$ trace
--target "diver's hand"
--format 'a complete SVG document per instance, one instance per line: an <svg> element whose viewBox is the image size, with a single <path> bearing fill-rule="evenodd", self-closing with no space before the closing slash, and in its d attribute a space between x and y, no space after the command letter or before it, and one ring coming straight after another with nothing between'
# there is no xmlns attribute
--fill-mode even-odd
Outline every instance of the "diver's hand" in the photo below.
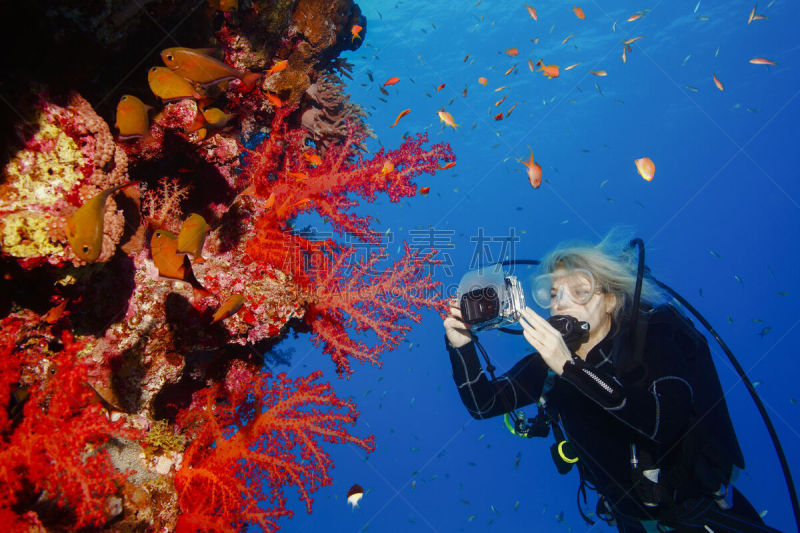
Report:
<svg viewBox="0 0 800 533"><path fill-rule="evenodd" d="M520 323L523 329L523 334L525 338L541 356L548 366L560 376L563 371L564 364L572 359L571 353L564 342L562 335L545 319L527 306L522 312L522 319Z"/></svg>
<svg viewBox="0 0 800 533"><path fill-rule="evenodd" d="M447 338L451 346L455 348L459 348L467 344L473 340L473 337L469 327L462 319L460 308L453 299L449 303L449 314L443 322Z"/></svg>

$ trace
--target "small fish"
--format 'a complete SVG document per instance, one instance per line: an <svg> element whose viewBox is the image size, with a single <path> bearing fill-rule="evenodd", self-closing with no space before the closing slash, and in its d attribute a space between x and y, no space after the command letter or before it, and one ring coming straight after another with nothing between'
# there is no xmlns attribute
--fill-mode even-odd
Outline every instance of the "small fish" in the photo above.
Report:
<svg viewBox="0 0 800 533"><path fill-rule="evenodd" d="M563 45L567 43L575 34L568 34L563 40L561 44Z"/></svg>
<svg viewBox="0 0 800 533"><path fill-rule="evenodd" d="M655 171L655 166L651 159L647 157L635 159L635 164L637 171L641 177L647 181L651 181L653 179Z"/></svg>
<svg viewBox="0 0 800 533"><path fill-rule="evenodd" d="M515 64L511 67L506 71L505 71L504 75L507 76L513 72L516 68L517 64Z"/></svg>
<svg viewBox="0 0 800 533"><path fill-rule="evenodd" d="M276 108L282 107L285 103L276 95L270 92L266 91L264 93L268 101Z"/></svg>
<svg viewBox="0 0 800 533"><path fill-rule="evenodd" d="M347 503L351 505L354 510L357 507L364 493L364 488L357 484L353 484L348 491L346 495Z"/></svg>
<svg viewBox="0 0 800 533"><path fill-rule="evenodd" d="M755 14L752 19L753 21L758 20L767 20L768 18L767 16L759 14Z"/></svg>
<svg viewBox="0 0 800 533"><path fill-rule="evenodd" d="M698 0L698 1L694 9L695 10L692 12L696 14L698 10L702 0Z"/></svg>
<svg viewBox="0 0 800 533"><path fill-rule="evenodd" d="M191 83L173 71L166 67L152 67L148 72L148 83L150 88L154 95L164 101L169 101L187 98L201 99L202 97L195 89Z"/></svg>
<svg viewBox="0 0 800 533"><path fill-rule="evenodd" d="M485 86L488 84L488 80L484 77L479 77L478 79L478 83L481 85Z"/></svg>
<svg viewBox="0 0 800 533"><path fill-rule="evenodd" d="M232 119L236 117L236 113L224 113L221 109L214 107L203 109L202 113L207 125L216 128L221 128L227 125Z"/></svg>
<svg viewBox="0 0 800 533"><path fill-rule="evenodd" d="M390 161L386 161L382 167L380 173L384 176L388 174L393 171L395 170L394 164Z"/></svg>
<svg viewBox="0 0 800 533"><path fill-rule="evenodd" d="M757 7L757 3L756 5L754 5L749 15L747 24L748 23L749 24L753 21L755 13Z"/></svg>
<svg viewBox="0 0 800 533"><path fill-rule="evenodd" d="M716 87L721 91L724 91L724 87L721 81L717 78L715 74L712 74L712 78Z"/></svg>
<svg viewBox="0 0 800 533"><path fill-rule="evenodd" d="M628 22L632 22L644 16L645 15L641 13L637 13L637 14L632 15L629 17L627 19Z"/></svg>
<svg viewBox="0 0 800 533"><path fill-rule="evenodd" d="M564 68L564 71L567 71L573 69L583 63L581 62L573 64L572 64Z"/></svg>
<svg viewBox="0 0 800 533"><path fill-rule="evenodd" d="M477 516L478 515L473 514L469 516L467 520L469 522L473 521Z"/></svg>
<svg viewBox="0 0 800 533"><path fill-rule="evenodd" d="M468 60L469 56L469 54L466 54L463 60L463 62L466 62Z"/></svg>
<svg viewBox="0 0 800 533"><path fill-rule="evenodd" d="M691 57L691 54L690 54L686 56L682 62L681 66L685 66L685 65Z"/></svg>
<svg viewBox="0 0 800 533"><path fill-rule="evenodd" d="M627 61L627 50L626 46L623 46L623 51L621 55L621 56L623 63L626 63Z"/></svg>
<svg viewBox="0 0 800 533"><path fill-rule="evenodd" d="M273 74L278 73L284 70L288 67L288 58L283 60L279 60L274 63L266 72L266 76L270 76ZM372 81L371 73L369 73L370 80Z"/></svg>
<svg viewBox="0 0 800 533"><path fill-rule="evenodd" d="M389 96L389 94L387 90L383 87L382 86L378 88L382 95ZM386 99L379 97L378 98L378 99L384 102L388 102ZM425 93L429 98L430 96L430 94L426 93Z"/></svg>
<svg viewBox="0 0 800 533"><path fill-rule="evenodd" d="M400 78L395 76L396 77L391 77L382 85L385 86L389 86L394 85L400 81Z"/></svg>
<svg viewBox="0 0 800 533"><path fill-rule="evenodd" d="M516 500L514 504L514 510L517 511L519 507L520 503L519 500Z"/></svg>
<svg viewBox="0 0 800 533"><path fill-rule="evenodd" d="M323 162L320 156L316 153L312 153L304 152L303 155L304 159L314 166L320 166Z"/></svg>
<svg viewBox="0 0 800 533"><path fill-rule="evenodd" d="M363 27L357 24L356 24L351 27L351 42L352 42L357 38L362 39L360 33L363 29Z"/></svg>
<svg viewBox="0 0 800 533"><path fill-rule="evenodd" d="M105 206L107 198L116 192L138 182L132 181L102 191L87 201L66 220L66 232L68 241L75 255L82 260L91 263L96 261L102 250Z"/></svg>
<svg viewBox="0 0 800 533"><path fill-rule="evenodd" d="M419 189L418 192L424 196L427 196L430 191L430 187L428 186L427 186Z"/></svg>
<svg viewBox="0 0 800 533"><path fill-rule="evenodd" d="M499 113L492 118L497 121L501 120L504 118L504 114L501 112Z"/></svg>
<svg viewBox="0 0 800 533"><path fill-rule="evenodd" d="M163 49L161 55L162 60L167 67L180 76L203 85L211 85L236 78L242 82L246 90L250 90L260 78L261 74L244 71L240 71L213 57L207 55L210 50L178 47Z"/></svg>
<svg viewBox="0 0 800 533"><path fill-rule="evenodd" d="M559 67L556 65L542 65L539 69L539 71L543 71L543 75L551 79L555 78L559 76Z"/></svg>
<svg viewBox="0 0 800 533"><path fill-rule="evenodd" d="M208 0L208 3L211 8L220 11L228 13L232 12L238 9L238 0Z"/></svg>
<svg viewBox="0 0 800 533"><path fill-rule="evenodd" d="M494 92L499 92L503 90L511 88L508 86L502 86L495 89L494 88Z"/></svg>
<svg viewBox="0 0 800 533"><path fill-rule="evenodd" d="M600 184L600 188L604 187L607 184L608 180L609 179L607 179L603 180Z"/></svg>
<svg viewBox="0 0 800 533"><path fill-rule="evenodd" d="M187 255L177 253L177 236L163 229L157 229L153 234L150 241L150 248L153 261L159 272L160 276L170 279L184 281L192 286L195 299L213 295L200 284L194 275Z"/></svg>
<svg viewBox="0 0 800 533"><path fill-rule="evenodd" d="M445 88L445 83L443 83L436 87L436 92L438 92L444 88Z"/></svg>
<svg viewBox="0 0 800 533"><path fill-rule="evenodd" d="M521 452L518 452L516 455L514 462L514 467L515 469L519 467L520 462L521 458Z"/></svg>
<svg viewBox="0 0 800 533"><path fill-rule="evenodd" d="M594 85L596 89L601 96L605 96L604 95L601 88L597 82L595 82Z"/></svg>
<svg viewBox="0 0 800 533"><path fill-rule="evenodd" d="M244 301L244 296L237 293L233 293L223 302L215 312L212 318L212 324L225 319L233 315L239 311L243 305Z"/></svg>
<svg viewBox="0 0 800 533"><path fill-rule="evenodd" d="M517 48L513 47L505 50L505 53L510 56L513 57L519 54L519 52Z"/></svg>
<svg viewBox="0 0 800 533"><path fill-rule="evenodd" d="M707 16L699 16L695 18L697 19L695 20L702 21L707 21L711 19Z"/></svg>
<svg viewBox="0 0 800 533"><path fill-rule="evenodd" d="M508 118L517 105L516 101L509 110L508 110L505 115L507 119Z"/></svg>
<svg viewBox="0 0 800 533"><path fill-rule="evenodd" d="M193 258L193 263L198 263L205 262L201 254L205 239L210 228L205 219L200 214L192 213L183 223L177 238L177 253L189 253Z"/></svg>
<svg viewBox="0 0 800 533"><path fill-rule="evenodd" d="M604 70L600 70L594 71L595 70L589 72L594 75L599 77L603 77L607 76L607 72Z"/></svg>
<svg viewBox="0 0 800 533"><path fill-rule="evenodd" d="M402 118L411 112L411 111L410 107L400 112L396 118L396 119L392 125L388 126L388 128L392 128L396 126L401 118Z"/></svg>
<svg viewBox="0 0 800 533"><path fill-rule="evenodd" d="M578 19L583 20L585 19L585 14L583 10L579 7L575 6L577 7L572 8L573 11Z"/></svg>
<svg viewBox="0 0 800 533"><path fill-rule="evenodd" d="M467 97L468 88L466 85L465 88L463 90L462 95L463 97Z"/></svg>
<svg viewBox="0 0 800 533"><path fill-rule="evenodd" d="M123 140L134 139L150 139L148 111L153 108L145 104L135 96L126 94L121 97L117 105L115 126L119 132L119 139Z"/></svg>
<svg viewBox="0 0 800 533"><path fill-rule="evenodd" d="M532 188L536 189L540 187L542 180L542 168L538 163L534 161L532 150L529 145L530 155L529 160L525 161L518 159L516 160L526 166L529 182Z"/></svg>
<svg viewBox="0 0 800 533"><path fill-rule="evenodd" d="M738 275L734 274L733 276L736 281L743 285L743 281L742 280Z"/></svg>
<svg viewBox="0 0 800 533"><path fill-rule="evenodd" d="M687 85L686 84L685 88L693 92L698 92L699 89L695 87Z"/></svg>
<svg viewBox="0 0 800 533"><path fill-rule="evenodd" d="M748 61L752 64L761 65L777 65L774 62L764 58L753 58Z"/></svg>
<svg viewBox="0 0 800 533"><path fill-rule="evenodd" d="M712 250L709 251L710 255L711 255L717 258L721 258L720 254Z"/></svg>
<svg viewBox="0 0 800 533"><path fill-rule="evenodd" d="M453 118L449 112L443 111L438 111L437 113L439 117L441 122L443 122L448 126L452 127L453 129L457 129L459 126L459 124L456 124Z"/></svg>
<svg viewBox="0 0 800 533"><path fill-rule="evenodd" d="M788 296L789 292L787 291L779 291L775 294L782 296Z"/></svg>
<svg viewBox="0 0 800 533"><path fill-rule="evenodd" d="M507 97L508 96L505 96L499 100L496 102L495 102L494 106L497 107L504 102Z"/></svg>
<svg viewBox="0 0 800 533"><path fill-rule="evenodd" d="M534 8L526 3L526 8L530 16L533 20L538 21L538 17L536 12Z"/></svg>
<svg viewBox="0 0 800 533"><path fill-rule="evenodd" d="M439 165L438 170L445 170L453 167L457 164L455 163L457 162L451 161L442 166L440 166Z"/></svg>
<svg viewBox="0 0 800 533"><path fill-rule="evenodd" d="M630 39L624 41L624 44L627 46L640 39L644 38L644 36L637 36Z"/></svg>

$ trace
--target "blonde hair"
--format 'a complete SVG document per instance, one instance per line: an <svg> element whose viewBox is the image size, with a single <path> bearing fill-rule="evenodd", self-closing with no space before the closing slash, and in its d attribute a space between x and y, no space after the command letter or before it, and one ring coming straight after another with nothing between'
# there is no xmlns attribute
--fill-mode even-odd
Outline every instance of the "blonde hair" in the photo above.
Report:
<svg viewBox="0 0 800 533"><path fill-rule="evenodd" d="M637 248L631 248L630 243L633 233L630 229L614 228L597 244L579 243L561 243L541 260L540 269L543 273L551 273L560 267L567 270L584 269L592 273L597 287L604 293L615 294L616 304L612 312L612 319L615 329L620 326L624 313L628 311L633 301L637 276L638 258ZM640 307L654 307L666 300L659 287L645 276L642 283Z"/></svg>

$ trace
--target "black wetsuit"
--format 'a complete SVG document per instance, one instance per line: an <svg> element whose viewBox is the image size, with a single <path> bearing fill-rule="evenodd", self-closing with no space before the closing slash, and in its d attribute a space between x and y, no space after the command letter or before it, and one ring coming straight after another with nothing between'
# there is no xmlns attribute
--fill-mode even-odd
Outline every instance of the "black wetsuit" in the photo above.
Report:
<svg viewBox="0 0 800 533"><path fill-rule="evenodd" d="M609 335L589 352L585 361L576 356L565 365L562 377L549 372L547 365L537 353L529 354L503 375L492 382L482 367L473 341L457 349L446 342L460 396L471 415L478 419L493 417L538 402L543 394L549 411L561 424L566 435L578 451L581 474L607 501L621 531L643 531L638 521L658 519L663 508L644 505L639 493L647 484L635 483L631 465L632 444L636 446L638 461L649 458L654 468L661 467L661 488L669 481L669 506L679 515L709 503L708 511L744 517L755 525L741 529L724 529L717 523L713 531L776 531L766 527L744 497L737 491L733 511L722 512L709 496L729 477L733 464L743 468L744 463L727 410L721 388L705 340L686 319L668 305L649 314L641 365L624 375L619 370L629 351L626 328ZM681 531L708 531L680 525L680 516L675 517ZM690 453L699 457L689 466L685 456ZM713 439L703 438L710 433Z"/></svg>

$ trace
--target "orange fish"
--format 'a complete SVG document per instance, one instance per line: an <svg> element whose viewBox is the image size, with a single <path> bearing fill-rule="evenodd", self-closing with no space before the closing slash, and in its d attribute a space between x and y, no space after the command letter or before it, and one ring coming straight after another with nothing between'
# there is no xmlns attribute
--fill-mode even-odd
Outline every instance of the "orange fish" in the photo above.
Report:
<svg viewBox="0 0 800 533"><path fill-rule="evenodd" d="M396 126L401 118L411 112L411 108L404 110L400 112L396 118L396 119L392 125L388 126L388 128L392 128Z"/></svg>
<svg viewBox="0 0 800 533"><path fill-rule="evenodd" d="M567 71L573 69L583 63L581 62L574 64L568 66L564 68L564 71Z"/></svg>
<svg viewBox="0 0 800 533"><path fill-rule="evenodd" d="M231 316L240 310L244 303L244 296L237 293L233 293L220 305L213 315L211 324L215 323Z"/></svg>
<svg viewBox="0 0 800 533"><path fill-rule="evenodd" d="M479 77L478 82L480 84L484 86L485 86L488 84L488 80L484 77Z"/></svg>
<svg viewBox="0 0 800 533"><path fill-rule="evenodd" d="M538 17L536 12L534 8L529 5L526 4L526 8L531 18L536 21L538 20Z"/></svg>
<svg viewBox="0 0 800 533"><path fill-rule="evenodd" d="M528 67L531 72L534 72L535 68L533 61L530 59L528 59Z"/></svg>
<svg viewBox="0 0 800 533"><path fill-rule="evenodd" d="M465 85L464 91L463 89L462 95L463 97L467 97L467 93L468 89Z"/></svg>
<svg viewBox="0 0 800 533"><path fill-rule="evenodd" d="M499 92L503 90L511 88L508 86L502 86L495 89L494 88L494 92Z"/></svg>
<svg viewBox="0 0 800 533"><path fill-rule="evenodd" d="M445 88L445 84L443 83L438 86L437 86L436 90L438 93L441 89Z"/></svg>
<svg viewBox="0 0 800 533"><path fill-rule="evenodd" d="M529 145L530 155L529 160L525 161L518 159L516 160L526 166L530 185L535 189L541 185L542 179L542 169L540 165L534 161L532 150Z"/></svg>
<svg viewBox="0 0 800 533"><path fill-rule="evenodd" d="M496 102L495 102L494 106L497 107L504 102L507 97L508 96L504 96L504 97Z"/></svg>
<svg viewBox="0 0 800 533"><path fill-rule="evenodd" d="M69 302L70 299L64 298L61 302L47 311L42 317L43 321L49 324L55 324L64 314L65 309Z"/></svg>
<svg viewBox="0 0 800 533"><path fill-rule="evenodd" d="M551 79L559 76L559 67L556 65L544 65L539 68L540 71L543 71L543 75L544 75Z"/></svg>
<svg viewBox="0 0 800 533"><path fill-rule="evenodd" d="M318 154L314 153L303 153L303 157L310 163L315 166L319 166L322 164L322 160L320 156Z"/></svg>
<svg viewBox="0 0 800 533"><path fill-rule="evenodd" d="M602 77L607 76L607 72L603 70L598 70L596 71L592 70L594 71L590 71L590 73L599 77Z"/></svg>
<svg viewBox="0 0 800 533"><path fill-rule="evenodd" d="M636 159L635 163L637 171L642 178L650 182L653 179L655 171L655 166L651 159L644 157L645 158Z"/></svg>
<svg viewBox="0 0 800 533"><path fill-rule="evenodd" d="M585 14L583 10L579 7L578 8L577 6L572 9L575 14L577 18L582 20L585 19Z"/></svg>
<svg viewBox="0 0 800 533"><path fill-rule="evenodd" d="M757 5L754 5L754 6L751 11L748 18L748 22L746 23L750 24L753 21Z"/></svg>
<svg viewBox="0 0 800 533"><path fill-rule="evenodd" d="M202 97L195 89L191 83L173 71L166 67L152 67L148 72L148 83L152 92L159 98L164 101L168 101L188 98L201 99Z"/></svg>
<svg viewBox="0 0 800 533"><path fill-rule="evenodd" d="M724 91L724 87L721 81L717 78L715 74L712 74L712 76L714 83L716 86L720 91Z"/></svg>
<svg viewBox="0 0 800 533"><path fill-rule="evenodd" d="M238 0L208 0L209 6L213 9L224 12L230 12L234 11L238 9Z"/></svg>
<svg viewBox="0 0 800 533"><path fill-rule="evenodd" d="M308 178L308 176L306 173L297 171L287 171L288 176L293 178L299 181L302 181Z"/></svg>
<svg viewBox="0 0 800 533"><path fill-rule="evenodd" d="M517 65L518 64L514 64L513 66L506 71L504 75L508 76L510 74L514 71Z"/></svg>
<svg viewBox="0 0 800 533"><path fill-rule="evenodd" d="M430 189L430 187L428 186L426 187L420 188L418 192L423 195L425 196L429 193Z"/></svg>
<svg viewBox="0 0 800 533"><path fill-rule="evenodd" d="M124 140L138 138L149 138L149 124L148 111L153 108L145 104L135 96L126 94L121 97L116 109L116 119L115 126L119 132L119 139Z"/></svg>
<svg viewBox="0 0 800 533"><path fill-rule="evenodd" d="M193 263L201 263L205 261L201 255L205 239L210 229L210 227L202 216L193 212L183 223L177 238L177 253L189 253L193 258Z"/></svg>
<svg viewBox="0 0 800 533"><path fill-rule="evenodd" d="M163 229L157 229L152 236L150 242L151 255L154 263L162 277L186 282L192 286L195 299L197 300L212 294L200 284L194 275L191 265L187 256L177 252L177 236Z"/></svg>
<svg viewBox="0 0 800 533"><path fill-rule="evenodd" d="M515 103L506 113L505 115L507 119L509 117L514 109L517 105L517 103Z"/></svg>
<svg viewBox="0 0 800 533"><path fill-rule="evenodd" d="M275 107L277 108L281 107L285 104L284 103L278 96L274 94L269 92L265 92L266 97L269 102Z"/></svg>
<svg viewBox="0 0 800 533"><path fill-rule="evenodd" d="M456 124L453 118L449 112L443 111L438 111L437 113L439 117L441 122L443 122L448 126L452 127L453 129L457 129L459 126L459 124Z"/></svg>
<svg viewBox="0 0 800 533"><path fill-rule="evenodd" d="M754 14L752 20L767 20L768 18L767 16L759 14Z"/></svg>
<svg viewBox="0 0 800 533"><path fill-rule="evenodd" d="M623 51L621 56L623 63L626 63L627 61L626 48L627 50L626 46L623 46Z"/></svg>
<svg viewBox="0 0 800 533"><path fill-rule="evenodd" d="M515 48L512 48L506 49L505 53L510 56L513 57L519 54L519 53L518 49L514 47Z"/></svg>
<svg viewBox="0 0 800 533"><path fill-rule="evenodd" d="M628 17L627 21L630 22L632 22L644 16L642 13L638 13Z"/></svg>
<svg viewBox="0 0 800 533"><path fill-rule="evenodd" d="M232 113L229 114L224 112L218 108L213 107L211 108L207 108L202 111L203 116L207 125L216 128L221 128L227 125L232 119L236 117L236 114Z"/></svg>
<svg viewBox="0 0 800 533"><path fill-rule="evenodd" d="M635 37L624 41L625 46L626 45L629 45L638 40L644 38L644 36L637 36Z"/></svg>
<svg viewBox="0 0 800 533"><path fill-rule="evenodd" d="M501 112L492 118L497 121L502 120L504 116L502 112Z"/></svg>
<svg viewBox="0 0 800 533"><path fill-rule="evenodd" d="M569 34L569 35L565 37L561 44L563 45L567 43L568 40L572 38L575 34Z"/></svg>
<svg viewBox="0 0 800 533"><path fill-rule="evenodd" d="M401 78L397 77L391 77L382 85L386 86L390 86L395 84L399 82Z"/></svg>
<svg viewBox="0 0 800 533"><path fill-rule="evenodd" d="M391 161L386 161L382 167L380 173L384 176L390 173L390 172L394 171L395 167Z"/></svg>
<svg viewBox="0 0 800 533"><path fill-rule="evenodd" d="M363 39L362 38L360 34L360 33L363 28L363 27L357 24L356 24L352 26L351 31L352 39L351 37L351 42L353 42L355 38Z"/></svg>
<svg viewBox="0 0 800 533"><path fill-rule="evenodd" d="M455 163L457 162L451 161L442 166L440 166L439 165L438 170L445 170L453 167L457 164Z"/></svg>
<svg viewBox="0 0 800 533"><path fill-rule="evenodd" d="M267 76L280 72L284 70L288 67L288 59L283 59L285 60L280 60L275 62L266 73Z"/></svg>
<svg viewBox="0 0 800 533"><path fill-rule="evenodd" d="M240 71L217 59L207 54L213 50L207 49L196 49L180 47L166 48L161 53L163 63L180 76L203 85L211 85L236 78L242 82L246 90L251 89L260 78L260 74L244 71Z"/></svg>
<svg viewBox="0 0 800 533"><path fill-rule="evenodd" d="M763 65L777 65L774 62L764 58L754 58L749 60L750 64Z"/></svg>
<svg viewBox="0 0 800 533"><path fill-rule="evenodd" d="M82 260L91 263L97 260L102 250L105 206L107 198L119 190L137 183L135 180L102 191L87 201L66 220L66 232L68 240L74 254Z"/></svg>

